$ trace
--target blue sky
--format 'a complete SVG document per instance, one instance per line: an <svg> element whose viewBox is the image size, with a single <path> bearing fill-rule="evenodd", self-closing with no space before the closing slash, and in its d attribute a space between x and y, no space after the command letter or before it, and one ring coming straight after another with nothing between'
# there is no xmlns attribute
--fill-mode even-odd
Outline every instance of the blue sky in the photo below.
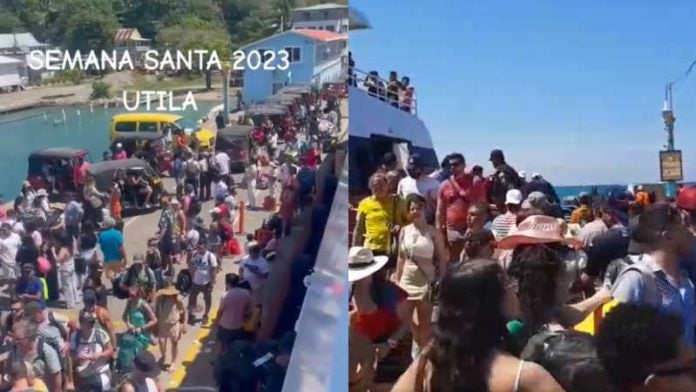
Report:
<svg viewBox="0 0 696 392"><path fill-rule="evenodd" d="M683 73L696 56L696 3L680 0L661 2L641 0L593 1L493 1L351 0L350 5L365 13L374 29L350 33L350 45L357 67L364 71L377 70L384 76L391 70L410 77L417 93L419 114L429 128L439 157L454 150L464 153L469 164L479 163L489 172L488 154L491 148L503 148L510 164L518 170L538 171L557 185L657 182L659 178L658 152L666 142L661 115L665 84ZM683 151L686 180L696 179L696 71L674 87L674 108L677 119L675 137L677 148Z"/></svg>

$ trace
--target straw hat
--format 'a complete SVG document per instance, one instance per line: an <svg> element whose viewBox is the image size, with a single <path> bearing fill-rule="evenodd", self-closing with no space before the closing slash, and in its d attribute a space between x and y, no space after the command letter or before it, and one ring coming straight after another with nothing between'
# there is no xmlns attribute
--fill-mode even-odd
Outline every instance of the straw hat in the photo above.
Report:
<svg viewBox="0 0 696 392"><path fill-rule="evenodd" d="M172 276L165 276L162 289L158 290L157 294L159 295L170 296L178 295L179 293L175 286L174 280Z"/></svg>
<svg viewBox="0 0 696 392"><path fill-rule="evenodd" d="M368 248L360 247L350 247L349 254L348 267L349 271L348 276L349 282L354 282L365 278L377 272L387 264L388 260L388 256L374 256L372 251Z"/></svg>
<svg viewBox="0 0 696 392"><path fill-rule="evenodd" d="M517 228L512 230L509 235L498 242L498 248L503 249L514 249L517 245L538 244L562 243L575 248L582 248L582 242L574 238L564 238L561 233L562 227L556 218L540 215L534 215L527 218L519 224Z"/></svg>

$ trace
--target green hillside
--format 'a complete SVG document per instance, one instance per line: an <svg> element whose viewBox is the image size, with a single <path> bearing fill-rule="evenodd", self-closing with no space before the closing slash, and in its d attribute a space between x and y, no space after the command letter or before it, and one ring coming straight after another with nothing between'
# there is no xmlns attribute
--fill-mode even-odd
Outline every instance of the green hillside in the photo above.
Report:
<svg viewBox="0 0 696 392"><path fill-rule="evenodd" d="M179 49L199 48L214 49L225 52L230 51L244 44L266 36L280 29L281 14L287 23L291 8L331 2L347 5L347 0L326 1L306 0L0 0L0 33L32 32L38 40L72 50L108 50L112 48L115 30L122 27L137 28L145 38L152 38L156 46Z"/></svg>

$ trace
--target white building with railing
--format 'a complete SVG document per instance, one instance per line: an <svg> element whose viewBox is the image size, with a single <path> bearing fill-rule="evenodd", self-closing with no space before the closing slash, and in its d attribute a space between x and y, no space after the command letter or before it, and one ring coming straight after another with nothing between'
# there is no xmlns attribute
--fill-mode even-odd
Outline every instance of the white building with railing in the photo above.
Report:
<svg viewBox="0 0 696 392"><path fill-rule="evenodd" d="M299 29L323 30L340 33L347 33L349 26L349 6L331 3L327 3L306 7L293 9L291 14L292 20L292 29Z"/></svg>

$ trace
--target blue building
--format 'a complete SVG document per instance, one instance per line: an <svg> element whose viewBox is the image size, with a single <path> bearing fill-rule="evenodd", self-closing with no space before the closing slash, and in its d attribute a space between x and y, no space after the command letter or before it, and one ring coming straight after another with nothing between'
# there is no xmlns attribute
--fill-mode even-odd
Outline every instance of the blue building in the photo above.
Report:
<svg viewBox="0 0 696 392"><path fill-rule="evenodd" d="M284 71L276 68L280 63L279 56L275 56L275 61L268 64L276 69L267 70L263 66L253 70L248 68L244 70L244 100L248 102L264 100L288 84L310 84L319 87L325 83L334 83L343 81L347 72L347 35L324 30L294 29L265 38L240 48L247 56L254 51L258 51L265 60L271 54L263 54L268 51L276 53L283 50L288 51L290 66Z"/></svg>

